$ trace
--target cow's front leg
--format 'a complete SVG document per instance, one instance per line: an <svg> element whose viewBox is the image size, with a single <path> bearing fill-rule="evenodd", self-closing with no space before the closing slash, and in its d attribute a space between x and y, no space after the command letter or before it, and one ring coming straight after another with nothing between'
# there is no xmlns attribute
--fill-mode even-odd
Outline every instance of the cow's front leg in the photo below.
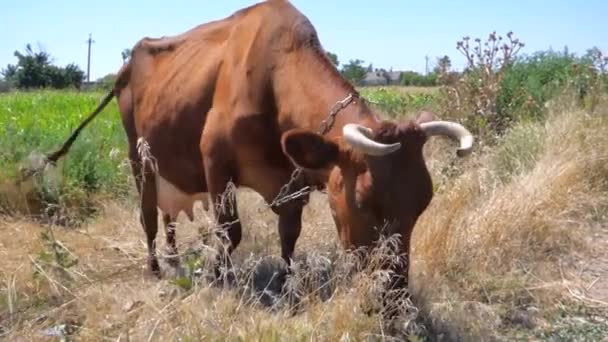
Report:
<svg viewBox="0 0 608 342"><path fill-rule="evenodd" d="M297 289L290 281L290 277L294 275L292 271L292 260L296 243L300 235L302 226L302 214L304 203L303 198L297 198L283 204L272 209L279 215L278 228L281 245L281 255L286 263L287 268L285 273L280 272L280 278L283 284L283 290L286 291L287 297L291 307L295 309L300 301L300 296ZM297 277L293 280L297 281Z"/></svg>
<svg viewBox="0 0 608 342"><path fill-rule="evenodd" d="M399 233L400 237L397 244L393 245L394 251L396 257L388 266L388 270L391 271L391 276L383 294L383 308L382 312L384 319L390 320L400 313L403 308L407 308L407 305L403 305L403 301L409 299L411 295L409 288L410 250L411 235L415 221L411 221L404 225Z"/></svg>
<svg viewBox="0 0 608 342"><path fill-rule="evenodd" d="M291 266L291 261L295 248L296 243L301 233L303 204L298 198L291 203L287 203L280 207L276 210L279 216L278 227L281 245L281 255L287 264L287 266Z"/></svg>

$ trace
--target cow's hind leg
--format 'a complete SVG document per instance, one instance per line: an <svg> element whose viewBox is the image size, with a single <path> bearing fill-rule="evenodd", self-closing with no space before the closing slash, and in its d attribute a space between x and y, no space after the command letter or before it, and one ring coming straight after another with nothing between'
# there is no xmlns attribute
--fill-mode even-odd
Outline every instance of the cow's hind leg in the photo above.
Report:
<svg viewBox="0 0 608 342"><path fill-rule="evenodd" d="M158 228L158 220L157 197L155 181L155 173L151 166L147 163L140 164L139 158L133 158L134 162L132 161L134 178L137 183L137 188L140 195L140 222L144 230L146 236L148 253L147 259L148 269L152 274L160 278L161 274L156 252L156 239Z"/></svg>
<svg viewBox="0 0 608 342"><path fill-rule="evenodd" d="M156 254L156 238L158 227L158 220L157 199L155 179L155 170L152 164L148 162L142 164L142 159L138 151L138 137L134 122L133 107L131 92L130 87L125 87L118 92L117 96L118 104L124 129L129 141L129 159L137 190L141 200L140 217L140 221L146 235L148 252L148 271L160 278L160 269Z"/></svg>
<svg viewBox="0 0 608 342"><path fill-rule="evenodd" d="M177 267L179 264L179 259L178 250L176 244L176 236L175 238L176 230L176 223L169 214L163 214L163 222L165 227L166 245L166 257L167 263L173 267Z"/></svg>
<svg viewBox="0 0 608 342"><path fill-rule="evenodd" d="M155 165L147 159L144 162L138 151L137 145L132 135L129 135L130 140L129 157L132 172L140 199L140 222L146 236L148 253L147 259L148 271L157 277L161 277L161 272L156 253L156 239L158 227L157 193L155 179L156 174L155 169Z"/></svg>

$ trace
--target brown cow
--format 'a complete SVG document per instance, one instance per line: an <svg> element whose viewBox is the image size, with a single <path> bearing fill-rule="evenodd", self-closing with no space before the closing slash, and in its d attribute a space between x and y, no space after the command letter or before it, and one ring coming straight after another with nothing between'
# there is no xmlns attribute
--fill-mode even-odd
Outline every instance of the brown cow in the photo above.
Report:
<svg viewBox="0 0 608 342"><path fill-rule="evenodd" d="M48 157L51 162L64 155L80 130L116 95L129 145L129 153L137 188L142 197L141 221L147 237L149 270L158 275L160 271L155 249L158 209L163 212L167 243L172 253L177 253L172 223L178 213L184 210L191 218L193 202L210 193L217 220L226 227L230 254L241 241L241 225L238 219L235 202L217 200L230 182L253 189L260 194L279 216L278 226L283 258L289 263L301 229L301 215L306 196L279 203L274 201L297 167L304 170L287 189L290 194L306 186L326 189L339 236L344 248L370 246L379 236L378 228L384 226L389 234L401 234L401 251L408 252L412 228L432 198L432 183L423 158L423 147L429 136L443 135L459 141L458 155L462 156L470 151L474 140L467 130L459 124L433 120L429 113L422 113L415 122L397 122L381 120L358 95L354 87L343 78L327 57L309 20L287 1L270 0L241 10L226 18L201 25L176 37L155 39L144 38L133 47L131 60L121 69L113 90L59 151ZM147 146L155 163L143 163L139 147Z"/></svg>

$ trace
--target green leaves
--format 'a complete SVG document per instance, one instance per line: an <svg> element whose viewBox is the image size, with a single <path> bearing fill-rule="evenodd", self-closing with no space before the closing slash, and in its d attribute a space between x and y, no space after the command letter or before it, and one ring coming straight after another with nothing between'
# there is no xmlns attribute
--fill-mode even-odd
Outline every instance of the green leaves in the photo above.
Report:
<svg viewBox="0 0 608 342"><path fill-rule="evenodd" d="M74 87L79 88L83 81L85 73L74 63L69 64L65 67L60 67L52 64L52 58L50 54L44 51L34 51L29 43L27 45L24 53L15 50L14 55L18 60L16 65L9 64L2 72L5 79L10 83L20 89L41 88L49 88L62 89L70 87Z"/></svg>
<svg viewBox="0 0 608 342"><path fill-rule="evenodd" d="M349 80L352 84L357 85L362 81L366 73L366 69L363 65L364 61L359 59L352 60L351 59L348 64L344 65L341 72L343 76Z"/></svg>

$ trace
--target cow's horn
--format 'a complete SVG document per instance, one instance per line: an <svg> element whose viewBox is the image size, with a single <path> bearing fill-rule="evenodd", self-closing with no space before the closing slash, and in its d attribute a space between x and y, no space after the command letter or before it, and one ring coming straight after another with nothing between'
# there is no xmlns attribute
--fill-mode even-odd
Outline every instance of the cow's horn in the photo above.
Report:
<svg viewBox="0 0 608 342"><path fill-rule="evenodd" d="M432 121L430 122L421 123L420 126L425 133L429 136L440 135L444 135L460 142L460 146L457 152L457 156L462 157L468 155L472 150L474 139L471 133L463 126L457 123L449 121Z"/></svg>
<svg viewBox="0 0 608 342"><path fill-rule="evenodd" d="M371 137L373 132L370 128L356 124L346 124L343 128L343 136L346 142L356 149L366 154L376 156L383 156L394 152L401 147L401 143L385 144L374 141Z"/></svg>

